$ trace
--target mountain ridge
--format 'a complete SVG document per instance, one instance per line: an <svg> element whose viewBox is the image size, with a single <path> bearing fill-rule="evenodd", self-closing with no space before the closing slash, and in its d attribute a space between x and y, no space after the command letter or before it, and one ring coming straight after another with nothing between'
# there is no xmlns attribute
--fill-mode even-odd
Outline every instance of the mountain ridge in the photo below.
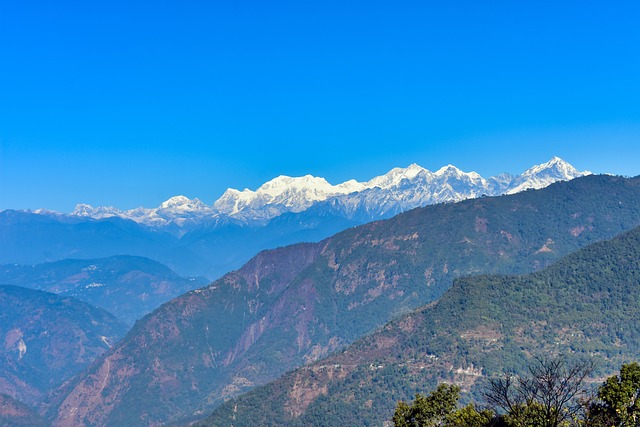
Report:
<svg viewBox="0 0 640 427"><path fill-rule="evenodd" d="M143 257L122 255L103 258L81 260L77 259L69 259L53 262L32 265L0 264L0 284L12 285L54 293L63 296L72 297L105 310L114 315L121 321L130 325L163 303L186 292L207 285L209 281L200 277L182 277L164 265Z"/></svg>
<svg viewBox="0 0 640 427"><path fill-rule="evenodd" d="M499 197L490 197L414 209L388 220L378 221L346 230L318 243L307 243L261 252L242 268L201 289L173 300L144 318L112 351L69 385L52 404L51 419L57 418L60 426L76 424L85 415L92 424L157 424L210 408L293 367L317 360L382 325L385 321L440 297L455 279L463 275L500 272L511 274L535 271L578 248L637 226L640 218L640 178L589 176L537 190ZM107 396L92 385L104 381L109 384ZM124 367L135 366L134 372Z"/></svg>
<svg viewBox="0 0 640 427"><path fill-rule="evenodd" d="M547 162L529 169L521 176L504 174L486 180L474 172L466 173L449 164L432 173L414 163L406 168L394 168L386 174L362 183L351 180L334 187L323 179L310 176L295 178L282 176L262 185L258 191L229 190L217 203L219 209L224 204L225 213L198 200L176 195L160 204L158 208L137 208L122 212L115 208L78 205L74 216L42 209L35 211L0 211L0 264L34 264L72 258L98 258L125 254L143 256L165 264L183 276L205 276L212 280L241 266L261 250L279 247L303 241L319 241L347 228L386 218L417 207L505 193L510 188L542 187L559 180L568 180L588 172L579 172L558 157Z"/></svg>
<svg viewBox="0 0 640 427"><path fill-rule="evenodd" d="M503 174L486 179L475 172L465 172L450 164L432 172L414 163L405 168L394 168L385 174L363 182L351 180L335 185L330 184L326 179L309 175L293 177L282 175L264 183L255 191L229 188L211 205L206 205L199 199L190 199L181 195L172 197L156 208L137 208L123 211L113 207L94 207L84 204L78 204L70 215L91 217L97 219L115 216L132 220L149 226L162 228L171 225L182 227L192 226L200 221L218 221L224 218L235 219L247 224L261 224L284 213L298 213L334 198L338 204L346 204L341 199L355 200L369 212L374 212L381 199L384 205L388 205L388 197L393 198L395 205L404 210L435 203L458 201L483 195L490 196L542 188L554 182L573 179L591 173L587 171L580 172L559 157L553 157L549 162L533 166L519 175ZM371 219L377 219L392 209L386 207L371 215ZM358 197L364 192L369 192L368 197Z"/></svg>
<svg viewBox="0 0 640 427"><path fill-rule="evenodd" d="M0 285L0 336L4 340L0 350L0 391L28 404L38 403L50 390L88 366L97 357L110 348L125 334L128 328L110 313L102 309L68 296L63 296L43 291L10 285Z"/></svg>
<svg viewBox="0 0 640 427"><path fill-rule="evenodd" d="M587 357L598 362L597 376L602 378L612 374L621 364L637 360L640 314L638 299L640 268L640 226L606 241L597 242L564 257L544 270L520 276L483 275L458 279L439 301L393 320L378 330L330 357L288 373L271 383L225 403L198 427L227 425L231 419L236 427L278 425L290 426L351 424L381 425L392 416L397 400L410 401L417 392L423 393L443 381L461 386L465 394L479 391L487 377L524 372L531 354L542 356Z"/></svg>

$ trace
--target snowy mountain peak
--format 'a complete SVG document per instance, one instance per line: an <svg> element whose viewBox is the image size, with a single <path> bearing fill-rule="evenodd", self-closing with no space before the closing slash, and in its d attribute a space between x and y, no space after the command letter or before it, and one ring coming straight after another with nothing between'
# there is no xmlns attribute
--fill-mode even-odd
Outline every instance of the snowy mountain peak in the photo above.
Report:
<svg viewBox="0 0 640 427"><path fill-rule="evenodd" d="M266 220L287 212L299 212L306 209L316 202L323 201L332 196L363 190L363 186L353 179L337 186L333 186L323 178L307 175L300 177L292 177L281 175L263 184L255 191L246 189L241 192L230 188L212 206L222 214L243 219L253 219Z"/></svg>
<svg viewBox="0 0 640 427"><path fill-rule="evenodd" d="M477 186L485 187L488 185L486 180L476 172L465 172L453 165L449 164L435 172L434 175L437 179L447 183L459 187L459 183L471 183Z"/></svg>
<svg viewBox="0 0 640 427"><path fill-rule="evenodd" d="M454 176L458 176L464 174L461 170L454 166L450 164L448 165L443 167L438 170L434 173L437 176L443 176L447 175L449 176L453 175Z"/></svg>
<svg viewBox="0 0 640 427"><path fill-rule="evenodd" d="M364 184L365 188L371 188L378 187L383 189L387 189L399 185L401 181L405 179L411 181L421 174L430 173L429 171L414 163L405 168L394 168L386 174L374 178Z"/></svg>
<svg viewBox="0 0 640 427"><path fill-rule="evenodd" d="M574 167L567 162L556 156L555 155L552 159L545 163L534 166L522 173L522 176L528 176L539 175L542 173L551 174L551 173L555 174L559 177L563 177L565 179L570 179L587 174L589 171L581 172L577 171Z"/></svg>
<svg viewBox="0 0 640 427"><path fill-rule="evenodd" d="M579 171L570 164L557 156L555 156L547 162L532 167L523 172L516 180L517 184L513 186L505 193L512 194L529 189L538 189L543 188L557 181L564 181L591 174L591 171Z"/></svg>
<svg viewBox="0 0 640 427"><path fill-rule="evenodd" d="M339 190L340 194L347 194L355 192L364 190L366 188L365 184L359 182L354 179L352 179L336 186Z"/></svg>
<svg viewBox="0 0 640 427"><path fill-rule="evenodd" d="M118 216L154 227L173 227L183 231L188 227L197 227L202 221L225 221L231 219L252 224L262 224L284 213L297 213L326 201L331 208L341 210L340 215L350 218L357 214L369 220L382 218L409 209L434 203L458 201L483 195L511 194L529 189L542 188L557 181L566 180L589 174L589 171L580 172L559 157L554 157L547 162L530 168L520 175L503 174L486 179L475 172L465 172L450 164L432 172L414 163L404 168L395 168L364 183L352 179L337 185L330 184L326 179L309 175L294 177L282 175L264 183L254 191L249 189L239 190L230 188L210 207L196 198L190 199L183 195L171 197L156 208L139 208L123 211L110 207L94 207L84 204L77 205L72 215L100 218Z"/></svg>
<svg viewBox="0 0 640 427"><path fill-rule="evenodd" d="M121 216L121 211L116 208L109 206L94 207L88 204L77 204L74 210L70 215L89 217L93 218L98 219L106 218L116 216Z"/></svg>
<svg viewBox="0 0 640 427"><path fill-rule="evenodd" d="M188 205L191 201L190 199L185 196L181 195L177 196L174 196L165 201L166 202L161 203L160 208L166 209L167 208L175 207L179 206Z"/></svg>
<svg viewBox="0 0 640 427"><path fill-rule="evenodd" d="M90 205L81 203L76 205L74 209L71 213L71 215L78 216L90 216L90 214L93 210L93 207Z"/></svg>
<svg viewBox="0 0 640 427"><path fill-rule="evenodd" d="M333 186L323 178L315 177L311 175L307 175L300 177L291 177L282 175L265 183L259 187L256 193L268 194L275 197L287 191L294 190L303 191L308 190L332 192Z"/></svg>

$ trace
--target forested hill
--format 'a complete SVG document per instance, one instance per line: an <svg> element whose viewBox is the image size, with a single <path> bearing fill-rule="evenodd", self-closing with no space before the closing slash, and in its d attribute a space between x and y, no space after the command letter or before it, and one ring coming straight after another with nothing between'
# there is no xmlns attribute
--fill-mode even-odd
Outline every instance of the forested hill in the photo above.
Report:
<svg viewBox="0 0 640 427"><path fill-rule="evenodd" d="M211 409L225 400L273 379L291 369L319 359L347 345L399 315L441 297L455 278L470 274L531 272L589 243L614 236L640 224L640 178L629 179L609 176L589 176L510 196L477 199L416 209L387 220L352 228L316 244L301 244L261 253L240 269L207 287L178 297L139 321L127 337L60 394L60 400L52 403L52 416L61 425L77 425L83 420L93 424L155 424Z"/></svg>
<svg viewBox="0 0 640 427"><path fill-rule="evenodd" d="M206 285L210 281L201 277L192 278L180 276L166 266L147 258L133 256L122 255L105 258L83 260L79 259L70 259L34 265L0 265L0 283L32 288L76 298L112 313L120 320L130 325L163 303L190 290Z"/></svg>
<svg viewBox="0 0 640 427"><path fill-rule="evenodd" d="M523 276L481 276L459 279L437 304L423 308L392 322L373 334L355 343L339 354L287 374L278 380L222 405L202 426L227 426L232 417L234 426L379 425L391 418L397 400L410 401L416 392L427 392L439 381L456 382L467 392L477 390L487 377L506 372L522 372L530 355L548 356L557 354L595 359L600 378L615 373L622 363L636 360L640 351L640 227L611 240L590 245L539 272Z"/></svg>
<svg viewBox="0 0 640 427"><path fill-rule="evenodd" d="M0 392L31 405L39 403L48 392L85 368L99 356L105 352L126 333L127 327L111 314L101 309L67 296L62 296L46 292L14 286L0 285L0 335L2 342L0 349Z"/></svg>

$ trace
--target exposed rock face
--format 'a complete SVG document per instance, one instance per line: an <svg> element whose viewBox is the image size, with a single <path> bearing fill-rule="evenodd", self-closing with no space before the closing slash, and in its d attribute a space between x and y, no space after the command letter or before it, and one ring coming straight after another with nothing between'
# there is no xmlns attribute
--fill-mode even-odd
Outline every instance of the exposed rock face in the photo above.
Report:
<svg viewBox="0 0 640 427"><path fill-rule="evenodd" d="M45 292L12 286L0 286L0 391L28 404L34 404L40 401L46 393L86 367L115 343L126 331L127 327L105 311L81 302L70 297L63 297Z"/></svg>
<svg viewBox="0 0 640 427"><path fill-rule="evenodd" d="M395 316L438 298L449 288L454 279L464 275L493 272L520 273L539 269L576 249L594 241L607 238L640 224L640 179L594 176L552 185L546 189L497 198L485 198L412 210L388 220L349 229L317 244L301 244L261 253L238 271L228 274L208 287L187 294L169 302L144 319L116 347L62 392L51 414L59 425L76 425L86 418L96 425L156 425L185 415L200 414L229 397L265 382L294 367L317 360L382 325ZM494 331L472 330L468 336L491 336ZM578 235L570 230L582 225L586 229ZM468 366L455 366L465 376ZM297 396L303 401L309 396L302 393ZM548 251L538 251L546 244Z"/></svg>

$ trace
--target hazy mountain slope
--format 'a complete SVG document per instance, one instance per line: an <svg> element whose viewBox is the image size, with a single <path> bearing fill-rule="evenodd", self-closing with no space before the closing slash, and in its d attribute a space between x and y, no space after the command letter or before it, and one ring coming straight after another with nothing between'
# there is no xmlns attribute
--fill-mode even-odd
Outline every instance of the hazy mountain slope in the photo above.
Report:
<svg viewBox="0 0 640 427"><path fill-rule="evenodd" d="M0 283L21 286L73 297L106 310L122 321L130 325L165 302L186 292L208 284L208 280L204 278L188 278L180 276L164 265L146 258L129 256L114 256L114 257L86 260L67 260L27 266L19 265L0 265Z"/></svg>
<svg viewBox="0 0 640 427"><path fill-rule="evenodd" d="M0 394L0 427L44 427L49 425L49 423L41 417L31 408L5 394Z"/></svg>
<svg viewBox="0 0 640 427"><path fill-rule="evenodd" d="M299 245L261 253L242 268L207 287L175 299L145 318L106 356L60 394L55 415L59 425L72 425L85 418L93 424L153 424L214 406L224 399L267 381L289 369L319 359L404 312L438 298L461 275L492 272L515 273L538 269L586 244L612 236L640 224L640 180L606 176L590 176L511 196L479 199L412 210L391 219L349 229L319 243Z"/></svg>
<svg viewBox="0 0 640 427"><path fill-rule="evenodd" d="M265 183L255 191L230 189L212 205L182 196L172 197L156 208L140 208L124 211L116 208L81 205L69 216L41 209L35 212L0 211L0 263L33 264L70 258L86 259L126 254L146 257L167 265L180 274L215 279L232 270L240 267L259 251L304 241L319 241L349 227L380 219L384 219L413 208L443 202L450 202L530 188L541 188L553 182L572 179L590 173L577 171L573 166L556 157L543 164L535 166L516 176L505 174L487 179L474 172L464 172L449 164L434 173L414 164L406 168L397 168L361 184L353 180L334 186L322 178L308 176L297 178L282 176Z"/></svg>
<svg viewBox="0 0 640 427"><path fill-rule="evenodd" d="M99 220L56 214L39 214L28 212L5 210L0 213L0 263L33 264L71 258L92 259L124 254L138 256L144 256L164 263L169 266L178 265L185 269L194 269L201 268L202 259L185 248L177 251L178 239L170 234L154 230L129 220L114 217Z"/></svg>
<svg viewBox="0 0 640 427"><path fill-rule="evenodd" d="M9 210L0 212L0 264L37 264L71 258L78 259L91 259L123 255L131 255L149 258L162 263L182 275L203 275L210 278L217 278L234 268L238 268L261 250L309 240L317 241L360 222L348 220L330 212L284 214L258 227L240 224L234 221L218 222L214 224L203 223L200 227L185 234L180 238L136 223L118 218L94 219L46 213L39 214Z"/></svg>
<svg viewBox="0 0 640 427"><path fill-rule="evenodd" d="M360 225L363 221L346 219L338 213L322 210L316 210L314 206L308 210L298 213L285 213L271 220L261 227L244 226L236 224L228 224L221 227L196 229L184 235L180 241L180 246L208 261L206 267L198 271L210 278L219 278L225 273L240 267L261 250L279 247L300 242L316 242L352 226Z"/></svg>
<svg viewBox="0 0 640 427"><path fill-rule="evenodd" d="M82 370L124 335L127 328L112 315L105 311L74 299L36 290L4 285L0 287L0 339L0 391L28 404L36 402L51 389L58 386L64 381Z"/></svg>
<svg viewBox="0 0 640 427"><path fill-rule="evenodd" d="M482 276L458 279L436 304L419 309L390 323L380 330L355 343L339 354L287 374L274 382L227 403L214 413L202 426L236 426L379 425L391 418L396 400L411 400L415 392L426 392L439 381L457 382L466 391L477 388L488 375L521 371L530 355L570 354L594 358L598 363L598 374L610 375L623 363L636 360L640 347L640 227L609 241L596 243L568 256L545 270L524 276Z"/></svg>

